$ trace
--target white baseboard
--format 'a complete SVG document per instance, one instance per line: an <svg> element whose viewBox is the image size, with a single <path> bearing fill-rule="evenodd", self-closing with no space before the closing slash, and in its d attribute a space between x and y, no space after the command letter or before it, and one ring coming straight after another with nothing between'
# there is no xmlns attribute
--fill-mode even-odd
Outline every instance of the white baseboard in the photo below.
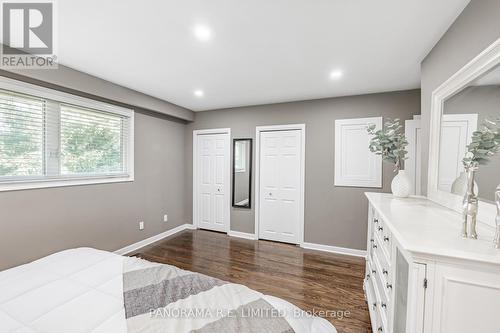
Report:
<svg viewBox="0 0 500 333"><path fill-rule="evenodd" d="M125 255L150 244L177 233L183 231L187 229L196 229L192 224L184 224L166 231L156 235L148 238L127 246L118 250L113 252L120 255Z"/></svg>
<svg viewBox="0 0 500 333"><path fill-rule="evenodd" d="M257 238L255 234L246 233L242 232L234 231L229 231L228 234L229 236L234 237L243 238L245 239L256 240Z"/></svg>
<svg viewBox="0 0 500 333"><path fill-rule="evenodd" d="M366 257L366 251L362 250L347 248L332 246L320 244L312 243L307 243L305 242L301 244L303 248L333 253L345 255L347 255L359 257Z"/></svg>

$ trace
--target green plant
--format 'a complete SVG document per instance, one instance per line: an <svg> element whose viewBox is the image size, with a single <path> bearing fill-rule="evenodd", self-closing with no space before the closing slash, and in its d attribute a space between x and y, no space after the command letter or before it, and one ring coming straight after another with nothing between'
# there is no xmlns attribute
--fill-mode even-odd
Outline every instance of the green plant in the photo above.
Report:
<svg viewBox="0 0 500 333"><path fill-rule="evenodd" d="M370 140L369 147L370 151L378 155L381 155L383 160L391 163L395 165L395 172L401 169L403 161L407 158L406 156L407 152L405 148L408 144L405 136L402 131L404 127L400 124L400 120L396 118L395 120L388 119L384 124L382 130L376 130L376 124L370 124L367 129L368 133L374 137Z"/></svg>
<svg viewBox="0 0 500 333"><path fill-rule="evenodd" d="M463 163L466 168L475 163L481 164L483 165L488 163L491 157L500 151L500 117L493 120L489 119L485 119L479 130L473 132L471 142L467 147L467 153L463 160Z"/></svg>

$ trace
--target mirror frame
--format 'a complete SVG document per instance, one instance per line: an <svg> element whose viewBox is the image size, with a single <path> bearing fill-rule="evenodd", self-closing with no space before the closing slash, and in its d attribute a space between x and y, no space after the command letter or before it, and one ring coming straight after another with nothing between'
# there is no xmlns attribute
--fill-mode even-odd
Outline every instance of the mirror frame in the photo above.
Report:
<svg viewBox="0 0 500 333"><path fill-rule="evenodd" d="M437 203L461 213L462 213L462 197L438 189L439 161L439 153L441 130L441 119L444 103L444 101L460 91L473 81L500 64L500 37L492 44L436 89L432 94L432 101L430 117L430 133L429 154L428 177L428 198ZM494 204L479 200L478 221L489 226L495 227L496 208Z"/></svg>
<svg viewBox="0 0 500 333"><path fill-rule="evenodd" d="M238 138L233 140L233 147L232 170L232 207L236 208L247 209L251 209L252 195L252 188L253 156L253 138ZM249 159L248 163L249 169L249 179L248 196L249 194L248 204L244 206L236 205L235 200L235 174L236 176L235 167L235 149L237 141L248 141L249 145Z"/></svg>

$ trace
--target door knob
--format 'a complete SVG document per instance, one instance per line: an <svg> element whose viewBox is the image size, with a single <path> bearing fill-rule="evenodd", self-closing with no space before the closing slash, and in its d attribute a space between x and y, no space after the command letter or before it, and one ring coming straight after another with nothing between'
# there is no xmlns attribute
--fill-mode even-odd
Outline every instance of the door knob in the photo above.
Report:
<svg viewBox="0 0 500 333"><path fill-rule="evenodd" d="M222 190L219 188L216 190L219 192Z"/></svg>

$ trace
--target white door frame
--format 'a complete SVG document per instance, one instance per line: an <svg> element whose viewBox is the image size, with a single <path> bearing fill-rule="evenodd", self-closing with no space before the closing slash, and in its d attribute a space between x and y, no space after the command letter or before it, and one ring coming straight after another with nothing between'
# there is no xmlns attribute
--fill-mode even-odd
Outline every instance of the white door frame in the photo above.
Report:
<svg viewBox="0 0 500 333"><path fill-rule="evenodd" d="M255 232L255 238L259 240L259 234L260 190L260 133L270 131L299 130L301 131L301 152L300 161L301 165L300 186L299 211L299 233L298 237L299 245L302 246L304 242L304 202L305 180L305 124L291 124L287 125L281 125L259 126L256 127L256 150L255 154L256 158L255 167L256 167L255 176L255 227L254 225Z"/></svg>
<svg viewBox="0 0 500 333"><path fill-rule="evenodd" d="M228 134L229 140L226 150L225 172L227 179L224 186L224 190L226 194L225 213L227 217L227 221L225 227L225 232L228 233L230 229L230 218L231 196L230 186L231 184L230 169L231 157L230 159L231 128L221 128L218 129L193 130L193 225L195 228L199 228L198 205L198 186L197 188L198 180L197 178L198 174L198 162L197 157L198 139L199 135L216 134Z"/></svg>
<svg viewBox="0 0 500 333"><path fill-rule="evenodd" d="M404 163L404 167L408 175L411 179L414 185L413 188L413 194L417 195L421 195L421 163L416 163L421 161L421 156L419 155L420 151L418 151L418 144L422 144L417 141L417 130L421 128L421 115L415 115L412 120L405 120L405 135L407 139L408 143L407 149L408 153L408 159Z"/></svg>

